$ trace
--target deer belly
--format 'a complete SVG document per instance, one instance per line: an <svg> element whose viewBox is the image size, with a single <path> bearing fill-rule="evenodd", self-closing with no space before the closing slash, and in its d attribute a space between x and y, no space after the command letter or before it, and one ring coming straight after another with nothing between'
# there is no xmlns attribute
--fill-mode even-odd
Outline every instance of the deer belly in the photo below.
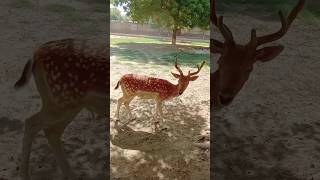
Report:
<svg viewBox="0 0 320 180"><path fill-rule="evenodd" d="M140 91L137 91L136 93L136 97L137 96L143 99L154 99L159 97L159 93L155 92Z"/></svg>

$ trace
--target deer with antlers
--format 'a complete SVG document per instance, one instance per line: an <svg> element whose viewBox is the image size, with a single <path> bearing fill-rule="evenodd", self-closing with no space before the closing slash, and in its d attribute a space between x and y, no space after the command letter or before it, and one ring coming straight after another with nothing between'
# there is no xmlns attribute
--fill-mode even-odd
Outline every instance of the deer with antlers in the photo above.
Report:
<svg viewBox="0 0 320 180"><path fill-rule="evenodd" d="M119 119L119 113L121 105L124 104L127 112L129 114L129 118L132 119L131 111L129 105L132 100L137 96L143 99L154 99L156 102L156 109L155 116L160 115L161 119L163 119L162 102L173 98L182 95L188 86L190 81L194 81L198 78L197 74L200 72L205 62L204 60L201 65L197 65L197 72L191 72L189 71L187 75L184 75L182 70L178 65L177 59L176 57L175 67L180 74L173 73L171 72L174 77L178 79L178 84L173 84L167 80L145 76L140 75L130 74L123 75L116 85L115 90L120 86L123 93L122 97L118 99L118 103L116 113L116 118Z"/></svg>
<svg viewBox="0 0 320 180"><path fill-rule="evenodd" d="M281 28L274 33L258 37L255 29L251 29L251 39L247 44L243 45L238 44L234 41L233 34L226 24L223 23L223 16L217 17L215 0L213 0L211 4L211 14L210 18L211 24L211 32L214 24L222 35L224 39L224 43L211 37L210 42L210 53L217 53L221 54L220 58L218 61L219 68L211 75L211 86L213 89L211 92L211 107L217 108L229 105L234 99L245 83L248 80L249 76L253 69L253 65L258 61L262 62L266 62L271 60L278 56L283 51L284 47L283 45L263 47L258 49L259 46L278 40L286 34L295 18L297 17L298 13L302 10L306 0L300 0L287 17L284 17L283 13L279 10L279 14L281 22Z"/></svg>
<svg viewBox="0 0 320 180"><path fill-rule="evenodd" d="M103 116L107 115L109 83L108 81L109 65L109 46L104 44L95 45L85 40L63 39L64 40L51 41L44 44L36 50L33 57L25 66L21 78L15 83L15 88L19 89L26 85L31 76L33 76L42 101L42 107L40 111L27 119L26 118L23 141L22 158L20 172L23 180L30 180L29 169L29 162L32 143L35 137L39 131L43 130L50 146L65 177L72 178L74 177L64 152L61 140L64 131L67 126L84 107L91 111Z"/></svg>

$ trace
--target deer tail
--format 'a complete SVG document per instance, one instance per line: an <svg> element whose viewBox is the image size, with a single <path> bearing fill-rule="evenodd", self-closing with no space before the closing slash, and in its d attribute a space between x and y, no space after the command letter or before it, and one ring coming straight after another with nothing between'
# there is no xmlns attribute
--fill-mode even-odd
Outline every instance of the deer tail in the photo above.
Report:
<svg viewBox="0 0 320 180"><path fill-rule="evenodd" d="M120 83L120 79L117 83L116 88L115 86L115 90L119 88Z"/></svg>
<svg viewBox="0 0 320 180"><path fill-rule="evenodd" d="M25 66L24 67L22 74L19 80L15 83L14 88L17 90L25 86L29 81L33 71L34 67L34 63L33 59L29 59Z"/></svg>

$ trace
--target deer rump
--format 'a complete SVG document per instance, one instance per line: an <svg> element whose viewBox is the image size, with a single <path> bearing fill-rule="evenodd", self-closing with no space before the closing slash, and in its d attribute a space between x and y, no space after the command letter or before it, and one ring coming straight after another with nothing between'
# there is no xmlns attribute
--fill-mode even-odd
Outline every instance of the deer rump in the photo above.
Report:
<svg viewBox="0 0 320 180"><path fill-rule="evenodd" d="M103 98L107 99L107 93L109 89L108 72L109 74L108 50L108 46L93 46L85 40L63 39L64 40L51 41L40 46L34 54L33 59L28 61L19 80L16 82L15 87L17 89L21 88L27 84L32 74L34 75L36 82L38 89L44 87L39 87L40 83L43 86L43 81L46 87L46 89L50 94L51 99L59 106L63 107L76 105L81 101L88 96L104 96ZM39 77L35 75L39 73Z"/></svg>

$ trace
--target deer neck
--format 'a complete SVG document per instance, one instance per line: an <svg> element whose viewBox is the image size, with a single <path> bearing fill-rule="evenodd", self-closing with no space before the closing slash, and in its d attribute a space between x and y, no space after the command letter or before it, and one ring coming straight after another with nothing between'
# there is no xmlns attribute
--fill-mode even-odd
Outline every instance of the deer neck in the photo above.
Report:
<svg viewBox="0 0 320 180"><path fill-rule="evenodd" d="M179 83L176 84L172 86L175 88L173 88L172 95L174 97L180 96L179 91Z"/></svg>

